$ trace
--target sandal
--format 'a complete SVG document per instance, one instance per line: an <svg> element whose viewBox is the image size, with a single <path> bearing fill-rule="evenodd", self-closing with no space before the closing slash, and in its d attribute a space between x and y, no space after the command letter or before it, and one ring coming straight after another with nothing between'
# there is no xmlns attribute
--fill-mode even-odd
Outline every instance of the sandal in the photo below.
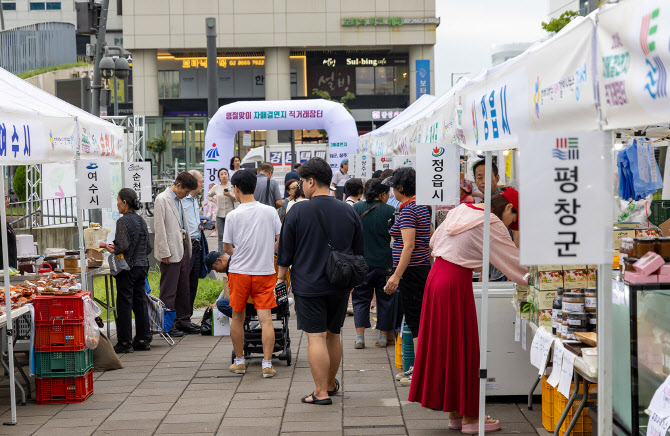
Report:
<svg viewBox="0 0 670 436"><path fill-rule="evenodd" d="M335 378L335 389L334 389L331 391L327 391L327 392L329 396L333 396L337 394L339 392L340 388L340 384L338 380L338 379Z"/></svg>
<svg viewBox="0 0 670 436"><path fill-rule="evenodd" d="M300 402L308 404L325 405L331 405L333 401L329 398L321 399L317 399L314 395L314 393L311 394L302 398ZM311 397L312 401L308 401L306 400Z"/></svg>
<svg viewBox="0 0 670 436"><path fill-rule="evenodd" d="M467 434L479 434L479 424L477 421L476 423L464 424L462 426L462 433ZM498 431L502 429L499 421L495 420L494 422L485 422L485 433ZM487 416L487 421L492 418Z"/></svg>
<svg viewBox="0 0 670 436"><path fill-rule="evenodd" d="M451 419L450 417L449 422L449 429L456 430L461 430L462 428L462 418L457 418Z"/></svg>

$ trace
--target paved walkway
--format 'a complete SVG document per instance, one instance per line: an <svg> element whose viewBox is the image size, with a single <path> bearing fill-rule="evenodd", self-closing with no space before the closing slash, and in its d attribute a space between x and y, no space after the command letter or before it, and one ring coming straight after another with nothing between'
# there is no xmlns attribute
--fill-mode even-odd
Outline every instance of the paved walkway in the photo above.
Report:
<svg viewBox="0 0 670 436"><path fill-rule="evenodd" d="M301 405L300 398L314 390L307 359L307 336L296 330L295 317L290 320L294 364L288 368L284 362L276 361L277 377L270 379L262 379L260 360L253 360L245 376L229 373L232 345L229 337L186 336L172 348L156 336L150 352L137 352L121 357L125 369L95 374L94 393L87 402L79 404L38 406L33 401L18 407L18 426L0 426L0 434L66 435L70 436L89 435L139 436L156 434L249 435L377 435L438 435L461 434L448 429L446 414L421 408L418 404L407 403L408 388L401 387L394 379L393 348L381 349L373 347L361 350L352 349L355 333L352 316L347 318L343 332L344 349L343 364L339 378L342 382L342 393L333 398L333 406ZM518 403L493 403L486 411L503 422L503 434L536 435L541 427L540 405L533 413L528 411L520 398ZM4 422L9 419L7 382L0 388L1 416ZM368 331L366 342L374 345L376 331Z"/></svg>

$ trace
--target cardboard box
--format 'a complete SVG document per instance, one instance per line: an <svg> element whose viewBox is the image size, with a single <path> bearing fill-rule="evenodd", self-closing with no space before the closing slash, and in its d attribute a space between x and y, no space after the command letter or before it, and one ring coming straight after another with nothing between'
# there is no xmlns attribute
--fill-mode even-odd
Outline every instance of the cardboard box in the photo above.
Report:
<svg viewBox="0 0 670 436"><path fill-rule="evenodd" d="M522 301L527 301L528 291L529 288L526 286L517 285L514 291L514 300L515 302Z"/></svg>
<svg viewBox="0 0 670 436"><path fill-rule="evenodd" d="M587 269L571 269L563 272L564 288L567 289L579 289L588 287Z"/></svg>
<svg viewBox="0 0 670 436"><path fill-rule="evenodd" d="M538 310L551 310L553 306L553 302L557 295L557 290L552 290L546 291L533 288L533 306Z"/></svg>
<svg viewBox="0 0 670 436"><path fill-rule="evenodd" d="M575 265L563 265L563 271L572 270L583 270L588 269L588 266L585 264L579 264Z"/></svg>
<svg viewBox="0 0 670 436"><path fill-rule="evenodd" d="M539 310L538 313L538 322L535 324L539 327L540 327L544 326L552 328L552 310L548 309L550 310Z"/></svg>
<svg viewBox="0 0 670 436"><path fill-rule="evenodd" d="M625 237L634 238L636 233L635 229L614 228L613 240L613 247L617 252L620 248L621 238Z"/></svg>
<svg viewBox="0 0 670 436"><path fill-rule="evenodd" d="M559 271L563 270L563 269L562 265L539 265L537 266L537 270L538 272L549 271Z"/></svg>
<svg viewBox="0 0 670 436"><path fill-rule="evenodd" d="M564 287L563 271L558 271L544 271L538 272L537 279L535 280L534 287L539 290L545 291L550 290L555 290L560 287Z"/></svg>
<svg viewBox="0 0 670 436"><path fill-rule="evenodd" d="M587 272L587 287L590 288L596 288L597 286L597 270L595 269L588 269Z"/></svg>
<svg viewBox="0 0 670 436"><path fill-rule="evenodd" d="M528 319L530 318L531 308L531 303L526 301L521 301L517 302L517 314L520 320L521 319Z"/></svg>
<svg viewBox="0 0 670 436"><path fill-rule="evenodd" d="M655 238L659 236L658 231L654 228L639 228L635 229L635 237L638 238Z"/></svg>

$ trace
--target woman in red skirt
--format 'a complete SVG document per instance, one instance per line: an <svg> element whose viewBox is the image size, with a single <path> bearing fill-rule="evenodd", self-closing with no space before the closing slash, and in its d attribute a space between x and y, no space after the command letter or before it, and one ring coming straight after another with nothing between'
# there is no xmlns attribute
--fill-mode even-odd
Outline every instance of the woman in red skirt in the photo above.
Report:
<svg viewBox="0 0 670 436"><path fill-rule="evenodd" d="M463 204L452 210L432 236L430 244L435 261L426 283L413 376L408 401L421 403L423 407L449 412L449 427L470 434L478 434L479 394L479 370L480 354L477 316L472 284L473 271L480 271L482 267L483 233L484 215L482 207L469 204ZM508 229L518 230L518 191L509 188L491 199L491 221L490 262L511 280L519 284L526 285L525 275L528 269L519 264L519 251L510 237ZM487 432L501 430L499 421L488 418L485 427Z"/></svg>

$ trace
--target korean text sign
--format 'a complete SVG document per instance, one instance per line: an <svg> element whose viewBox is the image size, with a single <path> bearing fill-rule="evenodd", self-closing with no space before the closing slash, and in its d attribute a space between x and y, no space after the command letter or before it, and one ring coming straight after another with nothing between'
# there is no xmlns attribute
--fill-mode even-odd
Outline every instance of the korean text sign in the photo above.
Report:
<svg viewBox="0 0 670 436"><path fill-rule="evenodd" d="M363 153L358 155L357 160L357 169L358 177L365 178L363 179L368 179L372 177L372 165L373 159L372 155Z"/></svg>
<svg viewBox="0 0 670 436"><path fill-rule="evenodd" d="M78 208L85 209L112 208L110 178L110 171L109 162L104 160L78 160L76 164L77 184L76 188L78 204Z"/></svg>
<svg viewBox="0 0 670 436"><path fill-rule="evenodd" d="M387 169L393 169L393 157L391 156L377 156L375 159L376 170L380 170L383 171Z"/></svg>
<svg viewBox="0 0 670 436"><path fill-rule="evenodd" d="M125 164L126 172L125 176L126 186L134 190L138 195L141 202L152 202L151 162L133 162Z"/></svg>
<svg viewBox="0 0 670 436"><path fill-rule="evenodd" d="M416 185L416 203L422 205L458 205L460 201L459 181L460 177L460 160L459 147L454 144L426 144L417 144L416 167L417 176Z"/></svg>
<svg viewBox="0 0 670 436"><path fill-rule="evenodd" d="M611 224L613 203L611 135L605 132L563 132L528 133L521 136L520 151L520 203L521 263L525 265L548 264L601 264L611 262L612 254L612 239Z"/></svg>
<svg viewBox="0 0 670 436"><path fill-rule="evenodd" d="M430 80L431 82L430 73L430 60L418 60L418 58L415 62L416 74L416 98L418 99L423 95L431 93Z"/></svg>

